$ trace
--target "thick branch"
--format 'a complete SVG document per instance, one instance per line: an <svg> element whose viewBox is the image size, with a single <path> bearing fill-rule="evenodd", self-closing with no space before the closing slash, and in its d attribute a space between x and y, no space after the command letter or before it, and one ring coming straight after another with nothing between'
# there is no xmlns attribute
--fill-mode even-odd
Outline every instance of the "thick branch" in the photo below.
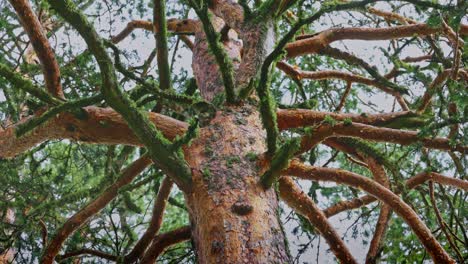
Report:
<svg viewBox="0 0 468 264"><path fill-rule="evenodd" d="M384 28L334 28L323 31L309 38L303 39L289 43L286 45L285 49L289 58L309 54L317 53L334 41L343 40L387 40L408 37L412 37L416 35L420 36L424 36L433 34L443 32L442 26L437 28L431 27L425 24L413 24L411 25L407 25Z"/></svg>
<svg viewBox="0 0 468 264"><path fill-rule="evenodd" d="M121 173L121 176L98 197L88 204L81 210L67 220L61 228L56 233L47 246L42 257L41 263L46 264L52 264L55 258L59 252L63 244L68 237L90 219L94 215L104 208L107 204L115 198L118 194L119 189L128 184L148 166L152 163L151 159L147 156L143 156L135 161Z"/></svg>
<svg viewBox="0 0 468 264"><path fill-rule="evenodd" d="M164 252L165 249L175 244L182 242L191 238L191 230L189 226L185 226L166 233L161 234L156 236L153 240L151 245L146 252L140 263L143 264L153 264L156 260L159 255Z"/></svg>
<svg viewBox="0 0 468 264"><path fill-rule="evenodd" d="M184 159L182 152L172 147L171 142L151 123L147 117L135 104L122 89L119 85L113 63L106 51L103 40L98 35L92 25L88 22L86 18L70 0L48 0L52 7L68 22L76 29L86 42L89 49L98 63L101 72L102 82L101 89L107 103L114 109L122 115L138 138L147 147L149 154L154 162L172 178L182 190L187 191L190 189L191 177L191 171Z"/></svg>
<svg viewBox="0 0 468 264"><path fill-rule="evenodd" d="M341 263L357 263L344 242L336 231L328 221L326 216L323 213L307 194L304 193L294 182L290 177L282 177L279 181L279 195L287 204L297 212L306 217L311 223L320 233L326 240L330 248Z"/></svg>
<svg viewBox="0 0 468 264"><path fill-rule="evenodd" d="M217 16L223 19L227 25L231 28L235 30L239 30L243 24L244 20L244 14L243 9L241 5L231 0L213 0L209 2L209 7L212 12Z"/></svg>
<svg viewBox="0 0 468 264"><path fill-rule="evenodd" d="M136 244L133 249L125 258L125 263L131 263L135 262L139 257L140 259L153 238L158 232L161 226L165 209L166 204L172 188L173 182L167 177L163 179L161 184L156 198L154 203L151 221L149 226L138 242Z"/></svg>
<svg viewBox="0 0 468 264"><path fill-rule="evenodd" d="M373 264L377 263L380 253L382 249L386 230L387 230L392 211L391 207L387 204L383 204L380 209L380 212L371 242L366 257L366 264ZM390 190L390 183L384 168L376 159L370 156L366 157L364 153L359 153L364 159L373 175L374 179L380 184Z"/></svg>
<svg viewBox="0 0 468 264"><path fill-rule="evenodd" d="M435 238L427 227L413 210L395 194L388 189L368 178L354 173L342 170L326 168L320 168L304 165L298 162L292 162L290 167L284 171L284 175L293 175L305 179L323 181L331 181L336 183L349 185L363 190L389 205L410 227L417 236L428 252L436 263L455 263L453 259L447 254L443 248Z"/></svg>
<svg viewBox="0 0 468 264"><path fill-rule="evenodd" d="M372 141L393 143L403 145L409 145L419 143L428 148L434 149L458 151L459 152L464 153L468 150L468 146L458 145L452 146L447 138L434 137L436 138L420 137L416 131L401 130L388 128L379 127L358 123L351 123L349 124L341 123L335 125L325 124L321 125L303 138L301 145L301 151L305 151L313 147L325 139L331 137L335 136L354 137Z"/></svg>
<svg viewBox="0 0 468 264"><path fill-rule="evenodd" d="M55 58L55 55L45 34L41 24L34 12L28 0L9 0L15 10L28 36L41 64L47 89L49 93L56 97L62 98L64 97L60 80L60 73L59 66Z"/></svg>
<svg viewBox="0 0 468 264"><path fill-rule="evenodd" d="M305 109L277 109L277 120L279 129L282 130L310 126L318 124L324 120L327 115L337 121L342 121L349 119L353 122L378 126L384 125L403 117L407 117L414 116L414 113L407 111L373 114L350 114L344 113L324 112Z"/></svg>
<svg viewBox="0 0 468 264"><path fill-rule="evenodd" d="M139 146L143 145L141 141L137 138L120 114L109 108L102 108L92 106L83 108L86 114L84 119L80 119L70 113L64 112L23 136L18 139L15 135L15 131L18 125L26 122L33 117L29 117L24 119L19 123L0 131L0 157L5 158L10 158L24 152L38 144L48 140L70 139L87 143L106 144L119 144ZM149 119L167 138L171 140L178 136L183 135L189 126L185 123L157 113L147 113Z"/></svg>

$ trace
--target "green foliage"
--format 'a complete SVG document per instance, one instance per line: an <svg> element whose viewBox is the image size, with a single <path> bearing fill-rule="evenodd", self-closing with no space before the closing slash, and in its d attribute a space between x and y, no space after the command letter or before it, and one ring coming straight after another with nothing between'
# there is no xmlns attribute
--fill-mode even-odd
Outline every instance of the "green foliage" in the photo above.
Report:
<svg viewBox="0 0 468 264"><path fill-rule="evenodd" d="M323 118L323 123L327 124L331 126L335 126L337 123L338 122L329 115L326 115L324 119Z"/></svg>
<svg viewBox="0 0 468 264"><path fill-rule="evenodd" d="M45 91L41 65L25 63L27 38L17 34L23 30L9 4L0 5L0 114L2 129L39 109L49 108L18 127L17 133L23 134L65 110L84 119L79 108L89 104L117 109L129 118L132 128L141 127L146 121L138 112L154 111L191 124L186 134L169 143L150 127L144 139L151 145L159 141L165 147L152 152L164 157L174 154L181 160L180 147L189 144L197 134L196 115L202 128L234 93L229 94L235 72L227 59L217 33L205 22L210 36L210 50L218 59L227 91L217 95L211 104L203 102L191 72L186 49L176 45L178 34L159 34L167 43L170 79L161 80L169 74L157 72L162 68L145 54L154 54L154 35L138 28L123 42L116 45L97 41L116 35L128 21L152 17L153 1L65 1L76 11L84 12L82 16L66 15L65 20L74 19L72 27L51 9L57 1L30 1L36 11L46 18L50 14L55 25L48 33L60 66L62 84L67 101L53 98ZM285 1L257 1L253 3L240 0L248 20L263 23L266 18L275 26L278 42L258 75L241 91L238 98L247 98L253 89L257 89L260 110L268 135L268 148L276 161L264 177L274 181L291 156L295 143L290 141L278 148L278 143L289 137L313 136L314 127L296 129L280 133L276 124L276 108L302 108L334 112L347 84L340 80L294 80L272 67L280 59L305 71L335 70L354 74L380 81L382 86L411 91L405 98L412 112L419 106L418 97L424 92L438 73L454 66L454 47L448 47L444 34L434 35L429 38L412 37L379 42L379 49L368 44L365 55L353 45L346 43L350 54L362 59L357 61L316 54L287 59L283 47L301 34L313 34L331 25L318 25L329 22L323 15L334 10L353 10L348 12L332 12L334 27L351 27L398 26L400 22L385 20L371 14L360 15L372 1ZM16 219L13 225L0 222L0 249L12 245L17 251L16 263L36 263L43 250L39 220L45 221L50 238L65 221L114 182L116 175L145 150L133 147L92 145L65 140L49 140L12 159L0 159L0 215L8 208L14 208ZM84 225L65 242L63 252L78 250L89 246L113 255L123 255L130 250L147 226L156 188L164 173L155 165L146 170L119 193L116 199ZM450 254L455 254L441 233L431 206L426 184L413 191L403 188L402 183L419 172L433 170L458 178L466 177L466 157L434 151L422 156L422 146L416 143L407 147L346 138L340 140L383 164L395 190L403 191L402 198L415 210ZM466 85L462 78L454 79L449 79L430 93L434 95L430 105L423 115L410 114L389 122L380 122L375 126L418 131L421 138L447 137L454 126L459 128L449 136L452 144L466 144L468 104ZM466 3L460 2L418 1L392 2L388 9L436 28L441 27L442 19L457 32L466 13ZM382 253L382 263L420 263L428 261L428 256L407 225L395 214L391 219ZM435 185L439 210L462 253L466 255L466 228L462 218L467 214L465 193L450 188ZM345 240L365 249L371 238L378 215L378 203L338 215ZM401 111L387 97L382 104L383 93L375 87L354 83L341 112L346 113ZM305 218L292 214L285 208L281 217L288 222L285 231L300 254L306 254L297 261L310 261L310 248L316 249L318 234ZM314 201L322 208L363 195L362 191L338 185L299 181ZM321 144L302 157L312 165L345 169L371 178L371 173L340 151L334 158L335 151ZM183 195L179 190L173 190L165 212L161 233L190 223ZM157 261L163 263L195 263L192 244L182 243L169 249ZM184 18L190 7L184 3L168 3L165 16ZM231 167L240 166L240 159L248 159L254 167L261 153L249 152L243 157L225 156L225 165ZM405 56L415 56L414 52L431 55L430 60L416 63L405 61ZM213 181L215 176L208 165L200 171L205 181ZM460 49L460 68L466 67L468 49L466 45ZM394 67L398 72L398 77L387 80L380 79ZM209 160L214 155L213 146L207 144L202 150ZM103 102L99 100L85 102L100 93L112 98ZM101 263L100 259L88 257L81 259L82 263ZM279 15L287 8L297 17L291 18ZM323 122L334 126L338 122L328 115ZM87 44L83 45L75 28L86 37ZM456 105L456 113L448 113L450 104ZM210 21L210 15L202 13L203 21ZM247 125L244 119L235 119L238 124ZM353 125L350 119L344 119L343 125ZM111 86L119 90L108 91ZM171 85L159 85L168 81ZM166 86L174 89L161 90Z"/></svg>

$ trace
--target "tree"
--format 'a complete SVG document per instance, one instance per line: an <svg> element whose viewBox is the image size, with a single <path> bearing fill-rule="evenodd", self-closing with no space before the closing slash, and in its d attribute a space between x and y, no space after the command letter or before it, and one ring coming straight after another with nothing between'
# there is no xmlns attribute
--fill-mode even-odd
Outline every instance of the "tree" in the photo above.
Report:
<svg viewBox="0 0 468 264"><path fill-rule="evenodd" d="M462 263L468 259L465 203L468 184L465 173L466 154L466 54L464 50L468 26L461 22L467 6L463 0L441 4L436 1L391 1L384 5L372 0L354 1L269 1L192 0L166 4L164 0L146 1L93 1L49 0L41 1L11 0L0 5L2 11L0 83L5 99L0 105L5 122L0 133L2 201L2 258L26 263L40 259L41 264L78 259L94 262L153 263L179 257L202 263L292 263L284 226L284 203L295 212L292 218L299 225L293 229L312 241L298 251L304 251L318 234L324 238L337 260L342 263L358 263L344 239L328 218L346 211L355 222L350 228L370 239L365 263L419 261L430 257L435 263ZM372 62L363 54L352 54L342 43L347 40L386 41ZM122 43L140 29L154 33L155 45L146 59L141 60L138 51L146 48ZM191 69L174 69L181 40L193 54ZM384 93L390 98L380 102L365 102L360 98ZM125 18L126 27L116 35L114 27L119 16ZM409 50L419 54L404 58ZM393 108L384 105L393 99ZM142 20L150 12L152 20Z"/></svg>

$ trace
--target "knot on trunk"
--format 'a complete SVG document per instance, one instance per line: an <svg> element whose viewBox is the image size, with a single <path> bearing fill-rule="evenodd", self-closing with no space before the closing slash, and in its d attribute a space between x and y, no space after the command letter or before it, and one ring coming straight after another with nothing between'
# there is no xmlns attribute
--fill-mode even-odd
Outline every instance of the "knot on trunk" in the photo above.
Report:
<svg viewBox="0 0 468 264"><path fill-rule="evenodd" d="M232 212L233 212L239 215L247 215L251 213L253 209L253 206L247 202L242 200L238 200L237 202L233 204L231 208Z"/></svg>

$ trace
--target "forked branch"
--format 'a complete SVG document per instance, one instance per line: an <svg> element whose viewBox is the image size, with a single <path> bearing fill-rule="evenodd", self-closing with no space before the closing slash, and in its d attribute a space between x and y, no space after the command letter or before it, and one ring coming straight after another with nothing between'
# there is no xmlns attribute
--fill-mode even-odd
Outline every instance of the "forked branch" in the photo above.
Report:
<svg viewBox="0 0 468 264"><path fill-rule="evenodd" d="M59 98L64 98L61 83L59 66L56 60L55 55L45 34L41 24L34 12L28 0L9 0L15 10L28 36L41 64L47 89L50 94Z"/></svg>
<svg viewBox="0 0 468 264"><path fill-rule="evenodd" d="M393 192L372 180L363 176L350 172L342 170L326 168L322 168L307 166L296 161L293 161L288 169L284 171L284 175L290 175L309 180L335 182L339 184L346 184L363 190L387 204L406 222L417 236L428 252L436 263L456 263L447 253L435 238L432 233L413 210L395 194Z"/></svg>
<svg viewBox="0 0 468 264"><path fill-rule="evenodd" d="M118 195L118 191L124 186L129 184L137 176L148 166L152 163L151 159L147 156L143 156L135 161L121 173L120 177L99 196L91 202L89 203L81 210L68 219L64 224L55 234L45 249L41 261L42 264L52 264L55 258L59 252L63 244L67 238L89 220L92 216L96 214Z"/></svg>
<svg viewBox="0 0 468 264"><path fill-rule="evenodd" d="M320 233L326 240L334 254L341 263L357 263L344 242L336 231L328 221L327 217L323 213L307 194L304 193L294 182L290 177L284 176L279 181L279 192L281 199L285 201L288 205L298 213L306 217L311 223Z"/></svg>

